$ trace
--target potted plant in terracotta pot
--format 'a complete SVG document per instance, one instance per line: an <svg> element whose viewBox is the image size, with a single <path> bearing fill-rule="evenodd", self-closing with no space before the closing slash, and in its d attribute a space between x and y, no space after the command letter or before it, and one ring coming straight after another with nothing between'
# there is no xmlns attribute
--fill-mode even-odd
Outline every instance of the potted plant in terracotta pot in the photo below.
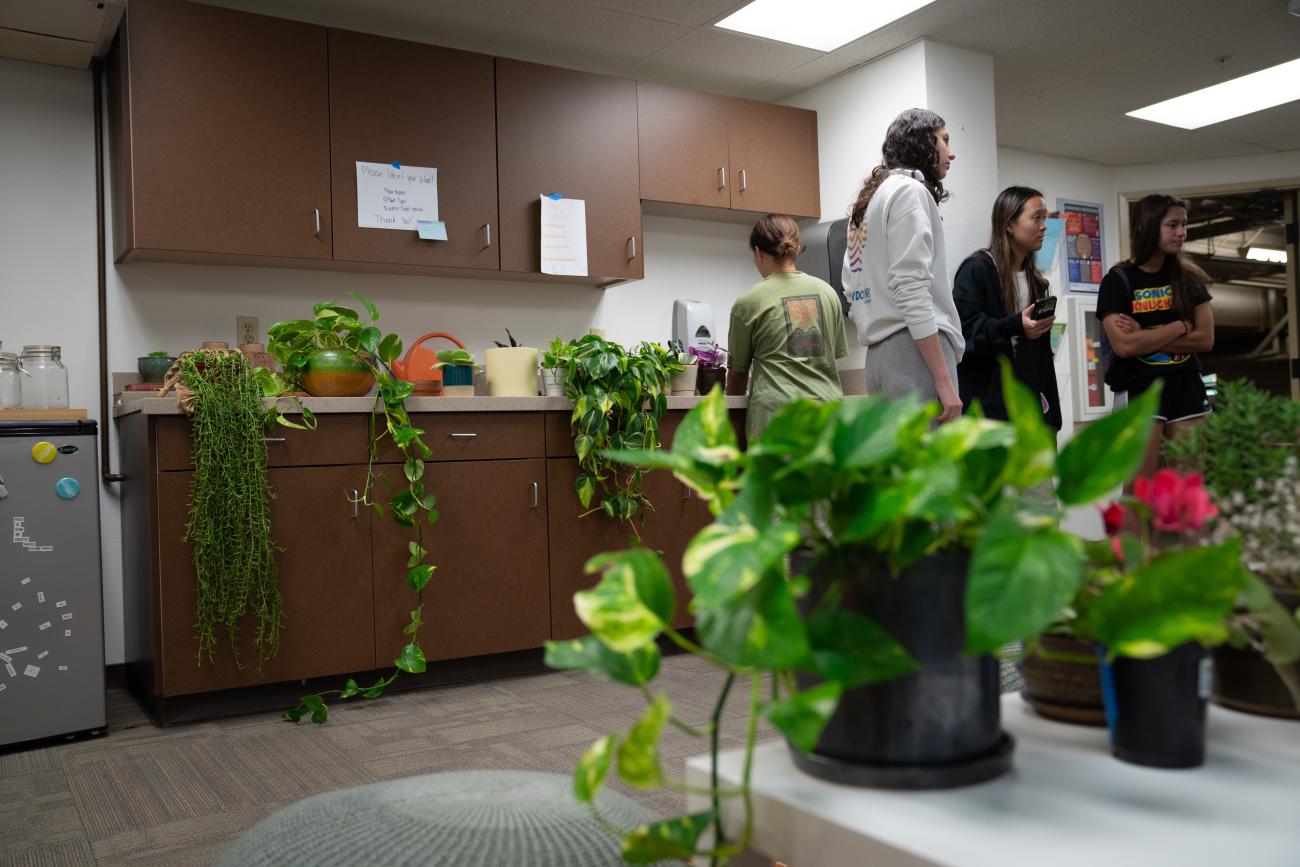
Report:
<svg viewBox="0 0 1300 867"><path fill-rule="evenodd" d="M1245 379L1221 382L1214 413L1183 436L1168 442L1165 453L1176 464L1200 469L1221 513L1210 522L1209 540L1216 542L1240 535L1244 563L1270 590L1287 612L1300 611L1300 401L1265 392ZM1233 632L1228 642L1214 649L1215 668L1214 699L1222 705L1245 711L1300 720L1300 663L1279 636L1248 628Z"/></svg>
<svg viewBox="0 0 1300 867"><path fill-rule="evenodd" d="M799 401L780 411L746 453L739 452L722 394L713 392L685 417L670 450L613 451L609 457L645 469L667 469L702 496L716 519L692 539L681 563L693 596L694 636L683 635L670 625L675 600L667 569L654 552L639 548L594 557L587 570L603 574L595 588L575 594L575 609L592 636L548 645L547 660L552 667L587 669L642 691L649 708L626 733L611 733L591 746L575 770L575 793L590 802L613 766L624 781L646 789L666 784L656 751L659 733L668 723L707 740L716 767L722 709L734 684L750 684L745 750L750 755L761 715L786 736L799 766L816 775L849 782L910 788L970 784L1008 769L1012 747L999 724L997 648L1040 633L1073 598L1084 578L1082 544L1058 528L1059 514L1022 497L1024 491L1056 475L1064 503L1088 502L1131 477L1152 424L1149 399L1089 427L1057 455L1037 402L1007 371L1005 378L1011 424L968 416L931 431L938 407L868 397L827 404ZM624 838L625 859L728 857L746 848L753 823L745 785L738 790L711 789L712 810L643 827ZM712 717L704 721L679 719L667 695L655 691L660 635L723 670L727 676ZM744 820L722 820L724 800L739 804ZM697 853L698 839L712 827L714 846Z"/></svg>
<svg viewBox="0 0 1300 867"><path fill-rule="evenodd" d="M1101 682L1113 752L1122 761L1158 767L1194 767L1204 762L1206 705L1210 692L1211 659L1207 649L1226 642L1234 631L1248 629L1268 634L1277 647L1288 646L1300 657L1300 629L1259 580L1242 565L1240 537L1205 545L1202 530L1218 511L1197 474L1161 469L1154 477L1136 479L1134 494L1107 509L1108 541L1089 545L1090 576L1070 608L1073 635L1092 644L1101 661ZM1142 530L1137 536L1124 532L1126 510L1136 511Z"/></svg>
<svg viewBox="0 0 1300 867"><path fill-rule="evenodd" d="M726 381L726 350L722 348L716 343L712 343L708 348L701 349L693 346L688 349L688 354L694 359L695 365L698 369L696 388L696 393L703 395L709 394L717 384L725 393Z"/></svg>
<svg viewBox="0 0 1300 867"><path fill-rule="evenodd" d="M334 302L322 302L313 307L314 318L276 323L268 329L268 351L283 366L286 379L292 383L299 383L308 394L315 396L359 396L368 394L375 385L375 372L365 356L369 351L366 344L380 338L379 328L364 325L355 310Z"/></svg>

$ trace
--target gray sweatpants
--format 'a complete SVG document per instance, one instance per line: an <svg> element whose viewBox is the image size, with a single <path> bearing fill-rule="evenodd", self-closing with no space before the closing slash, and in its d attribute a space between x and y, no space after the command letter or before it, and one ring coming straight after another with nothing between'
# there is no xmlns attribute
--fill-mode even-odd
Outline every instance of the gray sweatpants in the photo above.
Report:
<svg viewBox="0 0 1300 867"><path fill-rule="evenodd" d="M938 400L937 388L929 370L909 331L904 328L880 342L867 347L866 365L867 390L869 394L881 393L891 398L900 398L909 394L916 394L923 403ZM954 351L948 339L940 334L940 345L955 389L957 382L957 364Z"/></svg>

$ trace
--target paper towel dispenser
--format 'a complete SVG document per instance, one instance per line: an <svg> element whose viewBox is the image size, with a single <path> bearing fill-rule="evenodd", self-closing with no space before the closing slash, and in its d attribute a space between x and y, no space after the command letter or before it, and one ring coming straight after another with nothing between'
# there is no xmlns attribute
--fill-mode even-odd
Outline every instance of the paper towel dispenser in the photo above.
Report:
<svg viewBox="0 0 1300 867"><path fill-rule="evenodd" d="M708 303L692 300L679 299L674 301L672 339L679 342L685 351L693 347L703 350L708 348L715 343L720 343L715 330L712 308Z"/></svg>

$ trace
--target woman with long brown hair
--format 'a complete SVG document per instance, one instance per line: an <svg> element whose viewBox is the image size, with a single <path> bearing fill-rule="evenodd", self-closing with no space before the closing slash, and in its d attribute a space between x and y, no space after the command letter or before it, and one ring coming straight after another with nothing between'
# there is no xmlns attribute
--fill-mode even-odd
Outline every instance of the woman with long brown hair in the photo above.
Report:
<svg viewBox="0 0 1300 867"><path fill-rule="evenodd" d="M867 347L867 391L897 397L913 394L941 405L940 423L959 417L962 410L955 371L965 346L948 276L943 229L937 206L950 195L942 184L956 155L951 149L945 121L932 111L909 108L889 125L882 148L882 160L866 179L852 207L841 281L853 302L849 312L856 324L860 342Z"/></svg>
<svg viewBox="0 0 1300 867"><path fill-rule="evenodd" d="M1113 267L1101 283L1096 313L1102 324L1112 353L1105 379L1120 406L1148 389L1158 380L1164 383L1153 432L1139 476L1152 476L1156 470L1162 440L1197 422L1212 410L1200 375L1201 365L1197 354L1214 348L1214 324L1205 271L1182 257L1188 217L1186 201L1159 193L1141 198L1133 212L1130 239L1131 257Z"/></svg>
<svg viewBox="0 0 1300 867"><path fill-rule="evenodd" d="M1035 254L1042 246L1048 214L1041 191L1016 185L1003 190L994 202L989 246L969 256L959 268L954 281L954 295L967 347L958 368L959 393L966 411L977 400L988 417L1007 420L999 358L1010 360L1017 378L1038 397L1046 423L1056 431L1062 426L1061 410L1049 334L1056 317L1047 311L1048 281L1035 266Z"/></svg>

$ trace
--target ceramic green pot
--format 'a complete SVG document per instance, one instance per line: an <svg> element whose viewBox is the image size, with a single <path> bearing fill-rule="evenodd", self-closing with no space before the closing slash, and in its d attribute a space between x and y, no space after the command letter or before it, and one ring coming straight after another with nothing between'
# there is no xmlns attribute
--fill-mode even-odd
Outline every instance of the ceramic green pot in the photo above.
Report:
<svg viewBox="0 0 1300 867"><path fill-rule="evenodd" d="M138 358L137 367L144 383L162 383L167 372L176 359L169 356L161 357L147 356Z"/></svg>
<svg viewBox="0 0 1300 867"><path fill-rule="evenodd" d="M354 354L345 350L317 349L311 353L302 376L303 387L311 396L334 397L363 396L369 393L376 381L372 369Z"/></svg>

